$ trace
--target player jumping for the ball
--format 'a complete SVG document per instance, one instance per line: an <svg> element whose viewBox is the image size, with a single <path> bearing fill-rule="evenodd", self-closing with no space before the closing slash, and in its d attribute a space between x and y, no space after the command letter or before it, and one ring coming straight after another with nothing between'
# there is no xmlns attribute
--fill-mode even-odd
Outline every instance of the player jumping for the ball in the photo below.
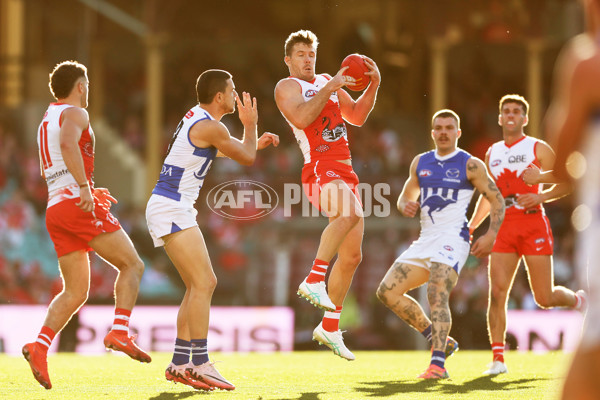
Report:
<svg viewBox="0 0 600 400"><path fill-rule="evenodd" d="M285 43L285 62L289 69L290 77L280 80L275 89L275 99L279 109L292 128L304 157L302 176L303 187L308 198L314 206L325 211L329 218L329 225L324 229L312 268L308 276L300 285L298 293L318 307L325 310L323 321L314 330L313 339L331 348L335 354L348 360L355 360L354 355L345 347L339 325L339 320L344 300L351 284L354 273L362 258L361 247L364 228L362 206L357 192L358 178L353 171L344 120L358 127L365 122L374 105L381 78L376 63L369 58L365 58L371 83L358 100L354 101L342 87L355 82L352 78L342 75L345 67L332 77L326 74L315 75L315 67L318 41L315 34L306 30L291 33ZM338 257L330 272L327 291L325 281L330 262L337 252Z"/></svg>

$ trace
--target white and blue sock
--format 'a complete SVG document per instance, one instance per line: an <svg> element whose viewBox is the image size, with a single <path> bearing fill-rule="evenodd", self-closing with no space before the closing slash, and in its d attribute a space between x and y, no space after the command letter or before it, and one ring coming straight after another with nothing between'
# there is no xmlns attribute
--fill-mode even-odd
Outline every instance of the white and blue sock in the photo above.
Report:
<svg viewBox="0 0 600 400"><path fill-rule="evenodd" d="M186 364L189 362L191 351L191 342L182 339L176 338L174 349L173 357L171 362L176 365L181 365Z"/></svg>
<svg viewBox="0 0 600 400"><path fill-rule="evenodd" d="M430 324L426 329L421 332L421 334L425 337L429 344L430 346L432 343L432 325Z"/></svg>
<svg viewBox="0 0 600 400"><path fill-rule="evenodd" d="M207 339L191 339L191 347L192 363L196 366L203 364L209 361L208 353L207 348Z"/></svg>
<svg viewBox="0 0 600 400"><path fill-rule="evenodd" d="M432 354L431 361L431 365L435 365L441 368L445 368L445 352L443 351L433 351Z"/></svg>

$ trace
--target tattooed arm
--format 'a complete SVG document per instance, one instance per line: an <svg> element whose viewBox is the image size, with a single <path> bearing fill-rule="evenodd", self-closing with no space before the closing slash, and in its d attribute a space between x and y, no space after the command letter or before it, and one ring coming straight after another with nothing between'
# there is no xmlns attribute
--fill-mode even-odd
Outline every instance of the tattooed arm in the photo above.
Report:
<svg viewBox="0 0 600 400"><path fill-rule="evenodd" d="M486 257L492 250L493 244L504 218L505 207L503 198L499 190L487 172L485 166L482 161L473 156L467 163L467 177L471 183L481 194L478 204L478 209L482 198L486 200L490 208L490 225L488 231L483 235L473 244L471 252L475 257Z"/></svg>
<svg viewBox="0 0 600 400"><path fill-rule="evenodd" d="M482 222L486 219L489 214L490 210L490 202L483 196L479 196L475 209L472 215L471 219L468 224L471 235ZM489 148L485 158L485 165L487 166L489 162ZM476 159L472 157L469 161Z"/></svg>
<svg viewBox="0 0 600 400"><path fill-rule="evenodd" d="M417 170L417 166L420 159L420 154L413 159L410 168L409 177L405 183L397 202L397 209L406 217L414 217L416 214L420 206L417 200L420 194L420 188L416 170Z"/></svg>

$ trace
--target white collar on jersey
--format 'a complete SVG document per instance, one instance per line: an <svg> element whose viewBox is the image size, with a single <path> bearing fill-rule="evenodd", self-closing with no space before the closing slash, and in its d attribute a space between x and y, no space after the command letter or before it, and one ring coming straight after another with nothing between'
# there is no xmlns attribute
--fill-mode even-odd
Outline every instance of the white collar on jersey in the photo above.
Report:
<svg viewBox="0 0 600 400"><path fill-rule="evenodd" d="M458 147L457 149L453 152L449 154L444 156L440 156L437 151L437 149L434 153L436 159L441 161L445 161L455 156L459 151Z"/></svg>
<svg viewBox="0 0 600 400"><path fill-rule="evenodd" d="M201 106L202 105L198 104L198 107L203 111L209 115L213 120L216 120L212 114Z"/></svg>

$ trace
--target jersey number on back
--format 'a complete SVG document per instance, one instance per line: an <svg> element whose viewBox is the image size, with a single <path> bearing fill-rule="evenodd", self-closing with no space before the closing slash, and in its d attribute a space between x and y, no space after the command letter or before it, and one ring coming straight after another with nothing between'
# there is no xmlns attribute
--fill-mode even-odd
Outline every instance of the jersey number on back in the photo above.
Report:
<svg viewBox="0 0 600 400"><path fill-rule="evenodd" d="M166 154L167 157L172 147L175 142L180 131L183 125L184 121L182 120L181 120L177 127L175 132L174 133L171 141L169 144Z"/></svg>
<svg viewBox="0 0 600 400"><path fill-rule="evenodd" d="M43 121L42 125L41 125L39 134L40 136L40 155L43 167L45 169L52 167L52 163L49 152L48 143L48 132L47 127L50 121Z"/></svg>

